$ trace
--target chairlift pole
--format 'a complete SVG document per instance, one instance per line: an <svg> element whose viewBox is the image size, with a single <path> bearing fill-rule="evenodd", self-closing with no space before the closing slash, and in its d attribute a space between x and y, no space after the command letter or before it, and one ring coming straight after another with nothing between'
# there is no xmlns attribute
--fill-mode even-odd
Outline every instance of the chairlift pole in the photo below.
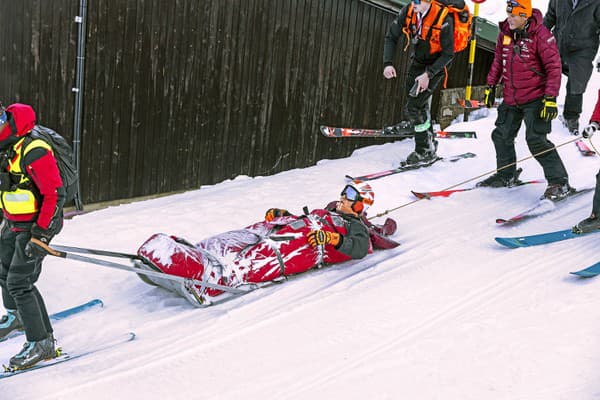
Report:
<svg viewBox="0 0 600 400"><path fill-rule="evenodd" d="M479 4L484 2L486 0L471 0L475 3L474 7L472 28L472 32L470 44L468 66L468 80L465 92L465 97L466 103L471 99L472 85L474 69L474 65L476 49L477 35L477 21L479 13ZM463 121L468 122L469 112L468 108L465 108L463 119Z"/></svg>

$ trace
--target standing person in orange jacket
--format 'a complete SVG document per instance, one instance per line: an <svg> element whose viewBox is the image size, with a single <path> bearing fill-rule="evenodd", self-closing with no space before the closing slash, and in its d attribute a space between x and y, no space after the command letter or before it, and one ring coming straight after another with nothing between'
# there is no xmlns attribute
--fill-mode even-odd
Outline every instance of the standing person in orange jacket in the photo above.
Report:
<svg viewBox="0 0 600 400"><path fill-rule="evenodd" d="M441 84L445 77L446 67L450 65L454 57L454 18L448 13L442 22L440 30L437 28L438 18L444 7L436 1L428 0L412 0L410 4L403 7L389 28L384 40L384 77L388 79L397 78L397 73L393 63L394 53L400 38L406 36L409 41L411 62L406 80L405 87L407 101L405 112L407 120L397 125L386 128L387 132L391 133L408 128L413 128L415 133L415 150L407 157L406 162L410 164L426 163L436 159L437 144L431 122L430 113L430 100L434 90ZM464 2L460 0L457 7L464 8Z"/></svg>

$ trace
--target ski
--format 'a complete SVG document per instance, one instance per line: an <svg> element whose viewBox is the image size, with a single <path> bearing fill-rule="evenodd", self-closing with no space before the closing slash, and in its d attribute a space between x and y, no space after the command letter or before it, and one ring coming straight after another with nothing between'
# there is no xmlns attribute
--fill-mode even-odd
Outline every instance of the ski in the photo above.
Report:
<svg viewBox="0 0 600 400"><path fill-rule="evenodd" d="M134 340L136 336L134 332L130 332L125 335L122 335L96 345L83 351L67 353L63 352L59 347L57 350L57 357L39 362L31 367L24 369L18 369L14 370L4 365L4 371L0 373L0 379L8 378L19 374L44 368L79 358L102 351L106 350L121 344L129 342Z"/></svg>
<svg viewBox="0 0 600 400"><path fill-rule="evenodd" d="M103 303L100 299L95 299L85 303L50 315L49 317L51 321L58 321L79 313L98 307L103 307ZM24 334L24 331L20 330L18 331L14 331L4 337L0 339L0 342L19 336Z"/></svg>
<svg viewBox="0 0 600 400"><path fill-rule="evenodd" d="M393 138L410 138L414 136L414 131L412 128L403 132L390 133L386 133L385 129L372 129L350 128L345 128L325 126L320 126L320 130L323 135L330 138L353 137L380 137L384 138L388 137ZM454 138L476 138L476 132L472 131L448 132L450 131L439 131L435 133L436 138L456 139Z"/></svg>
<svg viewBox="0 0 600 400"><path fill-rule="evenodd" d="M508 219L500 218L495 219L497 224L509 225L521 222L524 220L543 215L556 209L559 205L564 204L564 200L579 196L581 194L589 192L594 190L594 188L585 188L587 189L578 190L559 200L555 201L547 199L543 199L539 201L532 207Z"/></svg>
<svg viewBox="0 0 600 400"><path fill-rule="evenodd" d="M588 233L574 233L571 229L559 230L561 231L549 232L527 236L513 237L496 237L495 240L500 244L506 247L513 248L527 247L548 244L560 241L582 237L593 233L600 232L600 230L596 230Z"/></svg>
<svg viewBox="0 0 600 400"><path fill-rule="evenodd" d="M463 99L457 99L457 103L460 107L468 109L477 109L481 108L486 107L485 102L481 100L477 100L473 99L469 100ZM500 103L495 102L493 107L497 107Z"/></svg>
<svg viewBox="0 0 600 400"><path fill-rule="evenodd" d="M433 197L448 197L455 193L469 191L476 189L483 188L479 186L474 186L468 188L456 189L439 191L425 192L421 192L411 191L412 194L418 198L423 199L423 198L430 199ZM544 183L544 180L532 180L528 181L523 181L511 187L516 187L531 184Z"/></svg>
<svg viewBox="0 0 600 400"><path fill-rule="evenodd" d="M597 153L596 152L590 149L582 140L579 140L575 142L575 144L579 151L583 156L593 156Z"/></svg>
<svg viewBox="0 0 600 400"><path fill-rule="evenodd" d="M395 174L407 171L427 167L433 165L436 161L451 162L455 162L463 159L477 157L474 153L469 152L461 154L448 157L438 157L430 161L424 163L412 164L407 164L403 161L400 166L394 169L387 170L364 175L360 176L353 177L349 175L346 175L346 178L352 180L359 180L366 181L378 179L384 177Z"/></svg>
<svg viewBox="0 0 600 400"><path fill-rule="evenodd" d="M596 263L591 266L574 272L570 272L571 274L576 275L583 278L589 278L594 277L598 275L600 275L600 262Z"/></svg>

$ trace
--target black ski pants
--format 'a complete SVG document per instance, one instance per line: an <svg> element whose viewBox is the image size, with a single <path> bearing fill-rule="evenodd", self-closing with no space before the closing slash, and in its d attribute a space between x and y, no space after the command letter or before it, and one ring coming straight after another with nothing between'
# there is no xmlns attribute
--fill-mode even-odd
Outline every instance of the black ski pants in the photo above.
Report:
<svg viewBox="0 0 600 400"><path fill-rule="evenodd" d="M434 91L441 83L445 75L444 70L430 78L429 87L428 89L420 93L415 98L408 94L415 83L415 79L426 71L427 65L413 62L410 66L407 76L405 87L406 97L407 101L405 109L406 118L415 125L422 124L429 120L430 116L430 100ZM429 139L433 138L433 126L426 131L415 133L415 150L427 149Z"/></svg>
<svg viewBox="0 0 600 400"><path fill-rule="evenodd" d="M583 94L586 90L587 85L593 72L594 66L593 62L596 53L590 54L588 50L584 51L573 52L565 54L561 54L562 64L562 73L568 77L566 88L566 94L563 115L566 119L578 119L582 112Z"/></svg>
<svg viewBox="0 0 600 400"><path fill-rule="evenodd" d="M43 258L30 258L26 256L24 250L31 237L30 228L26 230L28 224L19 224L19 228L11 227L7 221L4 225L0 234L0 285L2 289L3 306L7 309L18 310L23 323L28 341L38 341L46 338L53 331L42 296L34 284L38 279L41 272Z"/></svg>
<svg viewBox="0 0 600 400"><path fill-rule="evenodd" d="M552 142L547 139L547 135L551 130L551 121L545 121L539 117L543 107L542 98L524 105L514 106L503 103L498 107L498 115L492 137L496 152L497 169L510 165L498 173L502 176L507 177L513 176L516 170L516 154L514 142L523 121L525 122L526 132L526 140L529 150L542 167L546 179L549 184L561 183L560 184L568 183L568 174L561 159Z"/></svg>

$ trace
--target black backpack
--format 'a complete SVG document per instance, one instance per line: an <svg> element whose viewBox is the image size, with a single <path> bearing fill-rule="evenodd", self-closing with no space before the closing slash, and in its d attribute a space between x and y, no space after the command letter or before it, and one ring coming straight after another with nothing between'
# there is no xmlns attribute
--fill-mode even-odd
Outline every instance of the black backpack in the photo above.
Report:
<svg viewBox="0 0 600 400"><path fill-rule="evenodd" d="M42 140L48 144L52 149L62 180L66 195L65 203L72 201L75 197L77 193L78 187L79 176L74 162L73 151L68 142L61 135L49 128L38 125L35 125L31 132L28 134L22 147L24 153L28 146L33 140L38 139Z"/></svg>

